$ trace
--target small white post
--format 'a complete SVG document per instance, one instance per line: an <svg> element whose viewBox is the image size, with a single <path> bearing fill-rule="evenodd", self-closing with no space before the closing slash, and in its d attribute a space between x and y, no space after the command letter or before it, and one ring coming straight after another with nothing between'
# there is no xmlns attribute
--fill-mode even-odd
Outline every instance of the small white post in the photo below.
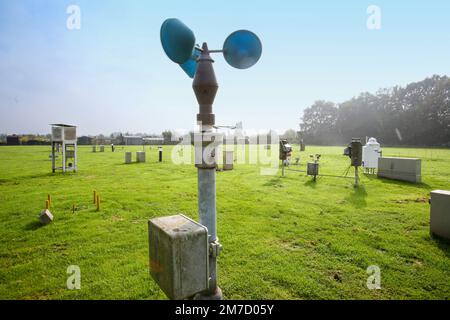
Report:
<svg viewBox="0 0 450 320"><path fill-rule="evenodd" d="M64 141L63 140L62 147L63 145L62 160L62 164L63 172L66 172L66 145Z"/></svg>

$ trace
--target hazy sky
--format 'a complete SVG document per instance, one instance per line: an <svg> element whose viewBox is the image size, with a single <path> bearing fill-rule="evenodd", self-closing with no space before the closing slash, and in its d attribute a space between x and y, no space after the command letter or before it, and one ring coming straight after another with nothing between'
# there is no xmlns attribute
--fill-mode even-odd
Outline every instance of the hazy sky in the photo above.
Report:
<svg viewBox="0 0 450 320"><path fill-rule="evenodd" d="M263 55L258 64L247 70L232 69L220 55L215 55L215 70L220 87L214 109L217 125L230 125L242 120L246 129L297 129L302 110L318 99L342 102L364 91L375 92L378 88L418 81L434 74L450 74L450 1L367 1L361 0L331 1L204 1L72 0L0 0L0 133L49 133L48 123L63 122L79 125L79 134L109 133L119 131L157 133L170 128L193 129L198 108L191 86L191 80L165 56L159 41L160 24L167 18L175 17L180 19L194 31L198 43L208 42L210 49L220 48L228 34L238 29L249 29L258 34L263 44ZM73 3L81 8L81 30L68 30L66 9ZM381 30L369 30L366 25L368 5L378 5L381 10Z"/></svg>

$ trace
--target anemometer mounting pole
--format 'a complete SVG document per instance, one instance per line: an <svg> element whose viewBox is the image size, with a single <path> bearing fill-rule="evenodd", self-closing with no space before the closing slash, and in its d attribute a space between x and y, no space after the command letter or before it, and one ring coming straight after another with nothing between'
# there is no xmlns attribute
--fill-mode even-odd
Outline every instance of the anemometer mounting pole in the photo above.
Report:
<svg viewBox="0 0 450 320"><path fill-rule="evenodd" d="M183 23L179 19L171 18L165 20L161 26L160 35L162 47L170 60L179 65L188 76L193 79L193 89L199 105L197 120L199 127L199 132L194 134L195 156L195 164L198 174L198 200L199 222L191 224L191 229L185 231L192 233L192 237L181 237L177 248L173 248L172 244L164 245L159 240L159 235L163 233L167 235L169 231L162 227L162 222L157 219L149 220L150 270L152 276L169 298L187 298L195 295L194 299L213 300L223 299L221 290L217 285L217 259L222 247L217 236L216 223L216 150L220 142L214 140L215 116L212 109L218 86L213 67L214 62L210 55L212 53L222 53L225 60L232 68L243 69L248 69L258 62L262 52L262 45L260 40L253 32L246 30L238 30L230 34L225 40L221 50L210 50L205 42L200 49L196 44L195 34ZM181 261L173 260L177 256L178 248L182 252L192 256L192 260ZM172 243L177 236L172 234L163 241ZM190 252L186 252L188 247L183 247L181 243L194 246ZM173 221L173 217L162 217L163 221ZM204 242L206 235L208 246L206 253ZM169 264L163 269L160 262ZM171 232L179 232L179 228L173 228ZM183 267L174 269L173 263ZM196 238L201 240L197 246ZM186 222L186 216L180 220ZM196 230L201 231L197 236ZM166 260L168 254L171 258Z"/></svg>
<svg viewBox="0 0 450 320"><path fill-rule="evenodd" d="M200 130L200 137L195 137L201 141L195 141L195 153L196 165L198 172L198 194L199 222L208 228L209 252L209 286L208 290L197 295L195 299L204 300L222 300L222 294L221 290L217 285L217 257L222 249L217 236L216 225L216 168L215 149L210 146L214 143L213 134L213 129L215 122L215 116L212 109L213 103L218 89L218 85L212 64L214 61L210 56L207 44L205 42L202 47L202 52L197 61L197 70L193 82L193 87L199 106L199 112L197 115L197 122Z"/></svg>

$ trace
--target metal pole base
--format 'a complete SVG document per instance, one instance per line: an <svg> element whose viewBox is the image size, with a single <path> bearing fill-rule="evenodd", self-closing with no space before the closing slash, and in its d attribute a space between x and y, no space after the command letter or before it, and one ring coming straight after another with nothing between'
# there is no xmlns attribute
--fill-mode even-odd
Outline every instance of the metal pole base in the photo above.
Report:
<svg viewBox="0 0 450 320"><path fill-rule="evenodd" d="M355 180L354 187L357 188L359 187L359 176L358 167L355 166Z"/></svg>
<svg viewBox="0 0 450 320"><path fill-rule="evenodd" d="M215 292L214 293L206 292L200 293L195 295L194 300L223 300L223 296L222 291L219 287L217 287Z"/></svg>

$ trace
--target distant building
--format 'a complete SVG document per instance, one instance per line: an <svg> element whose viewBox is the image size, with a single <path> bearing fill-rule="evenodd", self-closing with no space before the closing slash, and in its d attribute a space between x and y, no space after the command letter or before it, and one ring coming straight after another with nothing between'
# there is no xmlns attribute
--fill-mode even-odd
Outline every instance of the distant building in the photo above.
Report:
<svg viewBox="0 0 450 320"><path fill-rule="evenodd" d="M124 137L121 133L120 135L114 136L116 137L112 139L112 143L114 143L116 145L123 145L125 144Z"/></svg>
<svg viewBox="0 0 450 320"><path fill-rule="evenodd" d="M165 140L163 137L151 137L147 138L143 138L144 143L150 145L160 145L164 144Z"/></svg>
<svg viewBox="0 0 450 320"><path fill-rule="evenodd" d="M48 141L35 139L31 139L27 141L23 144L30 145L48 145L49 143Z"/></svg>
<svg viewBox="0 0 450 320"><path fill-rule="evenodd" d="M93 139L92 144L103 145L105 145L113 143L113 139L106 137L102 136L98 136Z"/></svg>
<svg viewBox="0 0 450 320"><path fill-rule="evenodd" d="M19 136L14 134L15 135L8 135L6 141L7 141L7 145L20 145L20 141Z"/></svg>
<svg viewBox="0 0 450 320"><path fill-rule="evenodd" d="M77 140L78 145L89 145L93 144L93 138L88 136L82 136L77 138L78 142Z"/></svg>
<svg viewBox="0 0 450 320"><path fill-rule="evenodd" d="M124 144L127 145L143 145L143 138L139 136L123 136Z"/></svg>

